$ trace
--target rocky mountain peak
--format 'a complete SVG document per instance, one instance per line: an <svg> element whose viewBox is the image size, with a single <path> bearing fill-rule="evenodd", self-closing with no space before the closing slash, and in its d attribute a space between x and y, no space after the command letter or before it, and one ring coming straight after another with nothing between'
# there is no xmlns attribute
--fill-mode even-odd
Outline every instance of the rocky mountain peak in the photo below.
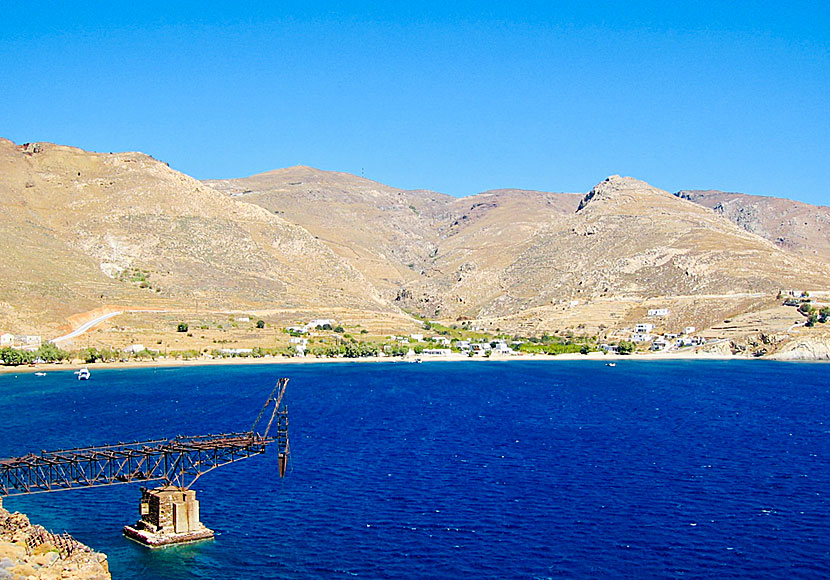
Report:
<svg viewBox="0 0 830 580"><path fill-rule="evenodd" d="M591 203L604 200L615 200L626 194L638 197L649 194L660 193L660 190L643 181L630 177L625 177L618 175L612 175L596 185L582 200L579 205L577 212L588 206Z"/></svg>

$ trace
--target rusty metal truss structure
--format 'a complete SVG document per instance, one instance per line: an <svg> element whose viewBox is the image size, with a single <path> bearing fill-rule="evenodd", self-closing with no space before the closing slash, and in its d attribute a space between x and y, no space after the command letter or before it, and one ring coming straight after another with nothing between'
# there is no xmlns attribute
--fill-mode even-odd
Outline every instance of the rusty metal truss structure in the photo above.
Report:
<svg viewBox="0 0 830 580"><path fill-rule="evenodd" d="M282 399L289 379L280 379L259 414L250 431L210 435L180 436L173 438L53 451L0 460L0 496L8 496L140 482L158 481L187 490L203 474L222 466L265 453L267 445L277 443L279 476L284 476L289 451L288 426L288 410ZM273 403L273 411L263 432L259 434L256 429L268 408ZM276 420L276 435L269 434Z"/></svg>

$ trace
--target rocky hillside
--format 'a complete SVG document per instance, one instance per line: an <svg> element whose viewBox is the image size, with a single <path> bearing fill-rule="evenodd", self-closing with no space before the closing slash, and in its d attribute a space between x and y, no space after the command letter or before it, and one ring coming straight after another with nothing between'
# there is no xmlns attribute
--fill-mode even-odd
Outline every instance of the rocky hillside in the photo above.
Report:
<svg viewBox="0 0 830 580"><path fill-rule="evenodd" d="M776 209L790 224L814 222L814 236L791 242L762 218L775 209L748 210L745 198L737 225L728 219L734 199L707 192L685 192L677 197L635 179L611 176L586 195L499 189L460 199L429 191L404 191L352 175L297 166L240 179L199 182L141 153L99 154L47 143L21 145L0 139L0 250L0 328L46 335L75 314L137 308L147 310L215 309L324 315L326 310L360 324L372 317L391 332L405 320L401 308L450 323L467 320L478 326L534 333L570 329L591 332L623 326L641 318L650 305L671 308L670 327L689 324L704 328L748 310L769 308L779 289L827 289L830 279L821 244L827 243L821 208L794 204L791 214Z"/></svg>
<svg viewBox="0 0 830 580"><path fill-rule="evenodd" d="M387 298L395 293L400 286L416 278L416 274L435 252L439 238L437 227L448 220L450 203L456 198L435 192L402 190L348 174L325 171L299 166L255 175L247 178L205 181L209 186L224 192L232 198L260 207L306 229L338 255L364 274Z"/></svg>
<svg viewBox="0 0 830 580"><path fill-rule="evenodd" d="M107 560L105 554L97 553L65 534L54 534L37 525L32 525L24 514L7 512L0 501L0 578L16 579L21 578L43 580L108 580L112 577L109 572Z"/></svg>
<svg viewBox="0 0 830 580"><path fill-rule="evenodd" d="M674 194L680 197L710 208L739 226L772 242L784 249L830 262L830 207L813 205L782 198L749 195L711 190L685 190Z"/></svg>
<svg viewBox="0 0 830 580"><path fill-rule="evenodd" d="M5 260L0 261L0 326L22 330L38 325L58 323L69 315L106 304L155 308L178 305L220 308L302 308L330 304L360 310L391 310L364 276L303 228L263 208L231 198L141 153L98 154L46 143L19 145L0 139L0 246Z"/></svg>
<svg viewBox="0 0 830 580"><path fill-rule="evenodd" d="M233 198L262 207L302 226L367 277L385 297L406 308L421 312L424 305L407 290L409 286L423 279L442 275L436 265L438 255L459 247L472 248L481 255L481 262L500 261L506 256L493 242L522 245L554 216L573 212L581 199L580 195L517 190L495 190L460 199L426 190L402 190L344 173L323 171L301 166L255 175L247 178L205 181L205 183Z"/></svg>
<svg viewBox="0 0 830 580"><path fill-rule="evenodd" d="M517 190L496 190L458 199L434 193L399 190L350 175L297 167L241 179L207 182L237 199L258 205L302 225L372 281L384 297L405 309L450 321L470 319L510 328L536 329L575 325L568 317L587 319L614 316L618 323L638 314L644 300L672 298L677 321L706 325L749 308L761 307L782 288L821 288L830 281L821 262L797 256L733 224L722 215L631 178L611 177L586 195ZM575 303L582 304L573 314L561 315Z"/></svg>
<svg viewBox="0 0 830 580"><path fill-rule="evenodd" d="M826 287L830 278L821 264L805 261L740 228L715 213L634 179L613 176L596 186L571 214L551 208L542 220L525 222L526 213L511 211L485 228L478 228L468 233L462 243L449 236L438 246L433 275L427 274L407 291L415 296L433 297L435 309L451 316L501 317L534 308L554 305L563 301L684 296L732 295L742 293L775 293L779 288L802 287Z"/></svg>

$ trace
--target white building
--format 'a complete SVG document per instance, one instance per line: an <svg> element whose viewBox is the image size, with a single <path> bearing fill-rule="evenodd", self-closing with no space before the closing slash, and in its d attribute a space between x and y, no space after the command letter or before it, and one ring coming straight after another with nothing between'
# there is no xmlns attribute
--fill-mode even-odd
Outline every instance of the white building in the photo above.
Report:
<svg viewBox="0 0 830 580"><path fill-rule="evenodd" d="M651 334L645 333L634 333L631 337L631 342L638 343L650 342L653 338Z"/></svg>
<svg viewBox="0 0 830 580"><path fill-rule="evenodd" d="M683 329L683 334L692 334L696 331L696 327L694 326L688 326Z"/></svg>
<svg viewBox="0 0 830 580"><path fill-rule="evenodd" d="M431 337L432 341L438 344L446 346L450 346L451 342L451 339L447 337L443 336L434 336L436 337Z"/></svg>
<svg viewBox="0 0 830 580"><path fill-rule="evenodd" d="M13 345L15 337L12 333L5 333L0 335L0 346L5 347L9 347Z"/></svg>
<svg viewBox="0 0 830 580"><path fill-rule="evenodd" d="M508 346L506 342L502 340L496 342L496 346L492 349L495 353L508 355L515 354L514 350Z"/></svg>
<svg viewBox="0 0 830 580"><path fill-rule="evenodd" d="M661 338L656 338L652 343L650 349L654 351L660 351L665 350L669 347L669 343L665 339Z"/></svg>
<svg viewBox="0 0 830 580"><path fill-rule="evenodd" d="M462 341L460 340L456 342L456 347L461 350L464 351L470 350L472 344L468 341Z"/></svg>
<svg viewBox="0 0 830 580"><path fill-rule="evenodd" d="M129 353L133 353L133 354L141 352L147 349L145 347L143 344L134 344L129 346L124 349L124 352Z"/></svg>
<svg viewBox="0 0 830 580"><path fill-rule="evenodd" d="M668 308L660 308L658 309L649 309L648 312L648 316L666 316L670 313Z"/></svg>
<svg viewBox="0 0 830 580"><path fill-rule="evenodd" d="M422 354L441 356L446 356L451 354L451 349L424 349Z"/></svg>
<svg viewBox="0 0 830 580"><path fill-rule="evenodd" d="M307 323L304 327L306 331L314 329L318 327L322 327L326 325L333 327L336 325L336 321L333 319L314 319Z"/></svg>
<svg viewBox="0 0 830 580"><path fill-rule="evenodd" d="M308 343L308 339L303 337L290 337L289 339L289 343L291 344L298 345L302 345L304 348Z"/></svg>
<svg viewBox="0 0 830 580"><path fill-rule="evenodd" d="M635 330L636 333L650 333L654 328L654 324L648 323L640 323L636 325Z"/></svg>
<svg viewBox="0 0 830 580"><path fill-rule="evenodd" d="M236 319L239 322L250 322L250 317L246 316L242 316Z"/></svg>
<svg viewBox="0 0 830 580"><path fill-rule="evenodd" d="M42 339L40 335L18 335L14 337L15 342L16 342L27 347L39 347L42 343Z"/></svg>

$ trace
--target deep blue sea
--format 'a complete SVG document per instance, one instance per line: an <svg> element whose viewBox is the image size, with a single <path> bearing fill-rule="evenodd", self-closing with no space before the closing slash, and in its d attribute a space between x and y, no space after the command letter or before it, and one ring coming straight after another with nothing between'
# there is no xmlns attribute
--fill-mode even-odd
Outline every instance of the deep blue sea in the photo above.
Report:
<svg viewBox="0 0 830 580"><path fill-rule="evenodd" d="M121 527L138 519L139 486L129 485L6 498L3 504L58 532L67 531L108 556L114 579L493 578L718 578L830 578L830 365L763 362L621 361L613 369L597 361L493 362L222 366L94 371L91 381L78 382L70 371L0 376L0 458L64 447L248 429L278 377L288 376L292 458L286 479L278 479L275 451L208 473L195 484L203 522L218 533L213 541L152 551L121 537Z"/></svg>

